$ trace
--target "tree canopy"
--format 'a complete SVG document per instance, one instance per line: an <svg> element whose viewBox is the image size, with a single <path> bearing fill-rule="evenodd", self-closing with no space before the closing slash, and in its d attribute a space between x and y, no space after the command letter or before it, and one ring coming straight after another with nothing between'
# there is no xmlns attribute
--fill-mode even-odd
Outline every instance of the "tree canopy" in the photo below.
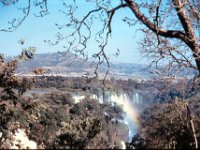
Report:
<svg viewBox="0 0 200 150"><path fill-rule="evenodd" d="M139 29L144 35L143 38L138 44L141 49L147 56L147 58L153 59L151 65L155 65L157 67L163 61L168 63L167 67L164 71L168 74L170 74L172 69L176 73L180 71L183 68L188 67L196 70L200 73L199 42L199 29L200 25L199 20L200 16L199 9L200 9L198 0L155 0L151 1L143 0L142 1L136 0L102 0L104 1L96 0L85 0L84 3L90 6L88 11L81 15L77 11L84 8L78 0L64 0L56 2L62 2L63 7L58 10L66 16L66 24L58 24L55 17L55 24L57 27L59 32L56 36L56 41L44 40L44 41L51 45L58 45L61 41L65 43L64 48L80 54L85 57L85 61L89 59L86 49L87 49L90 40L95 41L98 46L98 51L91 56L97 60L96 67L94 71L97 76L100 64L107 64L108 69L106 73L105 80L109 70L110 65L109 58L106 53L107 48L113 33L113 20L117 13L122 9L133 12L132 14L128 13L126 17L122 20L131 27L135 27L138 23ZM23 6L18 10L23 12L24 16L20 18L15 18L9 21L7 28L0 29L3 32L12 32L18 29L30 14L30 9L39 8L37 14L33 13L37 17L44 17L50 13L48 7L48 0L28 0L23 2ZM0 2L7 7L18 4L21 1L15 0L1 0ZM94 23L98 24L98 28L94 30ZM71 31L66 36L65 30ZM155 74L160 74L162 73L156 70ZM115 53L118 55L120 50ZM123 45L123 39L121 44Z"/></svg>
<svg viewBox="0 0 200 150"><path fill-rule="evenodd" d="M65 43L64 48L82 55L86 62L89 58L87 52L87 48L91 39L95 41L98 46L98 51L91 56L97 60L95 71L96 76L98 76L99 65L106 64L108 69L105 76L105 80L109 72L110 64L109 58L106 53L109 41L112 37L113 29L113 19L119 10L124 9L133 13L127 15L122 21L133 27L140 25L140 30L143 34L143 40L138 43L142 51L146 54L148 58L153 58L152 65L158 66L163 61L167 62L167 67L166 72L170 72L175 67L178 71L183 68L188 67L198 71L198 77L200 74L200 6L199 0L154 0L150 1L146 0L84 0L86 4L91 6L89 10L81 16L75 12L84 8L78 0L61 0L63 7L59 11L66 15L66 24L59 24L55 17L55 24L60 31L56 34L57 39L55 41L45 40L45 42L51 45L56 45L64 41ZM198 149L199 133L199 128L196 132L191 114L187 103L177 101L176 103L159 105L146 110L140 118L142 128L138 137L136 136L131 145L140 148L175 148L190 147ZM60 106L47 110L44 114L48 119L44 124L43 115L38 116L34 124L29 121L29 125L34 133L40 129L45 132L47 123L52 124L52 133L56 136L55 128L62 125L63 123L58 124L50 121L54 120L67 121L72 120L68 117L75 116L80 117L80 113L85 117L90 116L91 118L79 120L80 118L67 126L72 130L74 126L78 127L76 131L59 134L55 140L51 139L55 148L60 145L64 148L69 147L76 147L78 142L81 145L77 147L91 147L86 144L94 138L103 139L98 135L105 126L105 131L108 137L111 135L109 131L113 131L106 127L106 122L113 126L112 119L108 120L103 113L105 110L96 109L91 107L92 103L90 101L77 104L71 107L70 97L69 99L69 115L62 120L63 115L55 116L55 108L60 110ZM27 60L32 58L35 48L30 46L28 49L23 49L22 54L14 60L10 62L6 61L0 53L0 87L5 95L2 96L4 100L11 99L15 106L14 110L10 107L13 113L18 108L26 110L34 106L28 105L29 101L25 104L16 105L17 97L14 90L17 90L20 97L31 85L26 78L19 79L14 74L19 60L23 59ZM24 15L20 18L15 18L9 21L7 28L0 29L1 32L12 32L18 29L29 16L31 8L39 8L38 13L34 17L44 17L50 13L48 9L48 0L26 0L23 7L19 9ZM0 120L3 124L8 124L11 113L5 111L6 104L1 104L1 112L7 116ZM0 0L1 4L8 7L18 4L20 0ZM39 68L33 71L37 74L42 74L43 70ZM101 114L99 119L93 118L94 113ZM23 120L23 116L27 120L29 113L27 110L27 116L20 115ZM67 30L71 31L67 35L62 31ZM94 29L94 24L98 24L98 28ZM199 122L196 118L196 123L198 128ZM100 107L101 105L93 104L93 106ZM25 44L22 39L19 44ZM50 131L45 137L49 137ZM185 89L181 86L183 93ZM49 120L49 116L54 117ZM14 117L18 118L18 114ZM52 98L59 96L55 95ZM118 55L119 51L115 54ZM83 139L78 137L84 137Z"/></svg>
<svg viewBox="0 0 200 150"><path fill-rule="evenodd" d="M56 25L61 32L58 32L57 39L55 42L45 40L50 44L54 45L59 43L61 41L65 40L66 42L65 48L72 50L84 56L87 61L88 57L87 52L85 51L88 45L88 41L92 38L92 34L95 34L95 40L100 50L91 57L98 59L98 61L95 72L96 74L100 64L101 65L104 61L110 68L109 59L106 54L106 49L112 34L112 21L116 13L121 9L126 9L132 11L132 16L127 16L122 20L130 26L133 26L137 24L141 25L140 31L144 33L144 39L138 44L148 57L153 58L152 64L158 65L161 60L168 61L168 72L174 65L179 67L177 68L188 67L196 69L200 72L200 60L199 55L200 51L199 36L199 28L200 26L199 21L200 17L198 0L158 0L150 1L144 0L140 1L126 0L117 0L119 1L105 0L101 1L97 0L85 0L87 5L91 5L91 9L81 18L77 16L76 11L81 8L80 4L76 0L66 1L62 0L63 7L60 11L66 15L66 24L60 25L56 23ZM38 14L33 14L37 17L43 17L49 13L48 8L48 0L27 0L27 5L22 10L25 16L20 19L14 19L9 22L10 26L6 29L1 29L1 31L7 32L11 32L17 29L29 15L30 9L37 6L39 10ZM1 0L1 4L8 6L18 4L19 0ZM72 29L69 35L62 34L62 29L68 29ZM95 22L98 22L99 28L95 31L92 27Z"/></svg>

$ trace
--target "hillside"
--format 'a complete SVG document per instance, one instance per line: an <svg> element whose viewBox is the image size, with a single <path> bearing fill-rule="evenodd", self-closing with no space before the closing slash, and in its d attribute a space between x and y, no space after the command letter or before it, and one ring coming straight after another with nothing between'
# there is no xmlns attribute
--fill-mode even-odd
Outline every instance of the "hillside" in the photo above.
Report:
<svg viewBox="0 0 200 150"><path fill-rule="evenodd" d="M28 73L32 71L33 69L41 67L45 69L49 70L49 73L67 73L72 72L79 73L84 72L93 73L95 69L96 63L91 61L86 61L86 62L81 58L76 56L76 55L69 52L63 52L61 53L54 53L36 54L32 60L26 61L20 63L17 70L18 73ZM115 75L125 75L135 77L143 77L147 78L153 75L149 72L149 71L147 66L139 64L123 63L112 63L111 61L110 68L110 75L114 76ZM99 71L101 73L105 73L107 68L108 67L104 64L100 66Z"/></svg>

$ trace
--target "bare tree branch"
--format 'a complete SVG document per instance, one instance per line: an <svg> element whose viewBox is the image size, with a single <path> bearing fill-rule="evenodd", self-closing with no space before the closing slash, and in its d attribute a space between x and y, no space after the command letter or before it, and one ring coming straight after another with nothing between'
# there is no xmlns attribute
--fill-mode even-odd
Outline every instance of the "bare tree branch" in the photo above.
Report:
<svg viewBox="0 0 200 150"><path fill-rule="evenodd" d="M10 22L8 23L12 25L7 29L1 29L0 31L7 32L12 32L16 30L24 21L28 16L30 12L31 4L30 5L31 0L28 0L28 6L24 8L23 9L23 13L25 14L23 18L18 21L16 20L18 19L14 19Z"/></svg>
<svg viewBox="0 0 200 150"><path fill-rule="evenodd" d="M146 17L145 16L145 15L140 12L138 7L136 3L131 0L125 0L129 6L130 8L137 18L151 30L156 33L157 31L158 35L165 37L172 38L176 38L180 39L184 41L188 41L188 36L187 38L186 34L181 31L175 30L165 30L161 28L156 29L155 25Z"/></svg>
<svg viewBox="0 0 200 150"><path fill-rule="evenodd" d="M183 8L184 8L184 3L185 1L183 0L181 3L180 0L173 0L173 3L175 8L177 12L177 14L180 20L181 24L184 29L185 32L190 39L190 40L194 40L195 41L194 37L195 37L194 31L192 26L191 21Z"/></svg>

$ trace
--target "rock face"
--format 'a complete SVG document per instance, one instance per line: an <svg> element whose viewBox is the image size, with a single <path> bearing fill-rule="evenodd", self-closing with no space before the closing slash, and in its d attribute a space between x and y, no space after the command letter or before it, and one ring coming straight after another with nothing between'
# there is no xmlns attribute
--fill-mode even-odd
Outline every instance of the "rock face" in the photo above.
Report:
<svg viewBox="0 0 200 150"><path fill-rule="evenodd" d="M25 129L18 128L18 129L13 132L11 132L9 131L7 135L8 138L3 140L3 145L1 146L7 149L36 149L37 147L37 143L31 140L30 141L25 131Z"/></svg>

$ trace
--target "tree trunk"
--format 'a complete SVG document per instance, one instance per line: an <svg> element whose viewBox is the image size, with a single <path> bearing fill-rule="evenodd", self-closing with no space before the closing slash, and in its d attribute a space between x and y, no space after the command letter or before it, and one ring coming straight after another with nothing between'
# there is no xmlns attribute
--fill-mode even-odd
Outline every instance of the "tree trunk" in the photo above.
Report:
<svg viewBox="0 0 200 150"><path fill-rule="evenodd" d="M177 12L177 15L184 30L184 32L183 32L180 30L164 30L164 29L160 27L156 28L155 24L148 19L139 9L135 1L131 0L125 0L125 1L136 17L136 18L140 21L148 28L152 31L160 36L168 38L175 38L180 40L186 44L191 50L193 52L193 56L195 60L196 66L197 70L198 68L199 75L200 77L200 46L198 43L197 39L195 35L194 29L192 25L192 22L189 17L186 11L183 6L184 1L174 0L172 0L172 1Z"/></svg>
<svg viewBox="0 0 200 150"><path fill-rule="evenodd" d="M196 133L193 121L190 110L188 104L186 104L187 114L188 112L188 117L189 117L192 130L193 137L194 137L195 148L198 149L198 142Z"/></svg>
<svg viewBox="0 0 200 150"><path fill-rule="evenodd" d="M194 48L193 52L194 52L193 56L195 60L196 65L199 73L198 75L200 78L200 50L199 45L198 47Z"/></svg>

